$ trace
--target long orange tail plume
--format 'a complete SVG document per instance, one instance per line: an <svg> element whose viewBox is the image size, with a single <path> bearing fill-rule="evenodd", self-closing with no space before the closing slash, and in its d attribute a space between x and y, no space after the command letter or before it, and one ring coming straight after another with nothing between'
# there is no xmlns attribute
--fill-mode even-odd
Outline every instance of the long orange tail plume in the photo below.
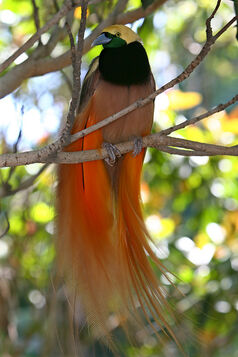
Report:
<svg viewBox="0 0 238 357"><path fill-rule="evenodd" d="M150 320L154 320L162 330L166 329L171 336L176 339L165 317L169 310L164 295L149 261L148 256L155 262L164 275L165 269L154 253L148 241L149 236L144 223L140 203L140 179L144 155L144 149L138 156L134 157L129 153L119 160L116 178L112 184L106 165L103 161L96 161L79 164L65 164L60 166L59 171L58 200L58 262L70 280L69 282L85 310L88 322L97 337L106 337L107 343L112 344L109 322L110 314L114 313L120 323L126 328L126 321L131 321L136 319L141 322L141 315L138 311L138 304L148 324L157 332ZM67 147L67 151L78 151L99 148L103 142L102 131L99 130L91 134ZM73 132L94 124L98 120L91 103L90 109L79 116L76 121ZM85 120L82 116L87 118L85 126Z"/></svg>
<svg viewBox="0 0 238 357"><path fill-rule="evenodd" d="M116 319L130 339L129 326L136 323L140 326L145 322L159 338L158 327L177 341L169 322L171 313L163 290L151 266L151 262L156 265L162 274L166 275L166 270L159 260L151 247L151 241L144 222L140 202L140 179L145 151L143 150L135 158L129 153L119 158L113 167L102 161L87 162L80 164L68 164L60 165L57 201L58 215L57 230L58 260L73 292L79 299L93 333L114 348L110 322ZM141 43L139 36L124 25L112 25L103 30L94 42L94 46L102 44L104 48L98 57L93 60L83 83L80 98L79 113L74 124L73 133L77 132L118 112L141 98L149 96L156 88L146 52ZM118 120L68 146L66 151L77 151L93 149L99 149L104 141L113 144L149 134L152 128L154 104L151 102L146 105L126 114Z"/></svg>

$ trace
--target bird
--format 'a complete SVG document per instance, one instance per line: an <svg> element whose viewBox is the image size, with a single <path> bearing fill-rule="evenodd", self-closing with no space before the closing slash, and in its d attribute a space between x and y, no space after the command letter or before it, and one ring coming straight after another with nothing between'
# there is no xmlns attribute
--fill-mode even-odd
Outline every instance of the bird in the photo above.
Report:
<svg viewBox="0 0 238 357"><path fill-rule="evenodd" d="M154 101L151 102L125 115L114 122L85 136L68 145L64 150L70 152L106 148L108 155L108 159L72 164L60 164L58 172L57 205L57 251L59 271L65 277L70 290L79 301L93 335L109 345L113 343L111 321L113 317L124 330L126 335L130 334L130 326L150 326L155 334L159 334L156 326L177 340L169 321L172 313L162 286L153 269L151 262L159 269L160 273L166 275L167 271L157 256L143 218L140 194L141 173L146 150L141 146L141 138L151 133L153 121ZM71 134L76 133L95 124L125 108L139 99L146 97L155 91L155 82L146 51L138 34L126 26L117 24L106 27L95 40L93 46L103 45L99 56L93 59L82 85L78 110ZM134 140L134 152L122 155L116 147L117 143Z"/></svg>

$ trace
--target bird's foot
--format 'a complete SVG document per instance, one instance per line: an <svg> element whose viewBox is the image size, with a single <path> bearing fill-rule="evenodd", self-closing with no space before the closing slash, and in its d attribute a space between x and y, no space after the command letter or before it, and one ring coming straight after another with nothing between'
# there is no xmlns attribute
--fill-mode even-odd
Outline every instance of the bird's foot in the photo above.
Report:
<svg viewBox="0 0 238 357"><path fill-rule="evenodd" d="M143 145L142 139L141 137L137 137L135 138L134 139L134 149L132 153L133 158L134 157L138 155L142 151Z"/></svg>
<svg viewBox="0 0 238 357"><path fill-rule="evenodd" d="M105 142L104 144L103 142L103 147L106 149L108 156L105 160L108 165L113 166L116 162L118 157L119 159L122 155L119 149L114 145L110 143Z"/></svg>

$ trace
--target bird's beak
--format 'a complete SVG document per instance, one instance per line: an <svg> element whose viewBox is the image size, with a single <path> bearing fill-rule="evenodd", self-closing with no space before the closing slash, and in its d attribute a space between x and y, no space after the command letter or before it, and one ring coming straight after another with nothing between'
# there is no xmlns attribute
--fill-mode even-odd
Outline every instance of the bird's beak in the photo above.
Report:
<svg viewBox="0 0 238 357"><path fill-rule="evenodd" d="M92 47L98 45L103 45L109 43L112 39L113 38L109 38L103 33L97 37L93 42L91 46Z"/></svg>

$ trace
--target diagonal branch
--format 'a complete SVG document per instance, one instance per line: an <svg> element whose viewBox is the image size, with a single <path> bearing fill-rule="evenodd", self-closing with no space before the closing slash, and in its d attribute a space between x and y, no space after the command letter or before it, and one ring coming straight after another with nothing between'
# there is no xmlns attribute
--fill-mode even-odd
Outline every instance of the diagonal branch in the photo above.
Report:
<svg viewBox="0 0 238 357"><path fill-rule="evenodd" d="M1 215L3 215L5 219L6 223L6 227L3 231L3 232L0 233L0 239L4 237L7 232L8 232L10 228L10 224L9 220L8 215L6 212L2 212Z"/></svg>
<svg viewBox="0 0 238 357"><path fill-rule="evenodd" d="M36 180L49 165L50 164L45 164L45 165L41 167L41 168L37 173L26 180L20 183L18 187L16 189L12 189L9 184L8 186L4 185L1 187L0 188L0 198L1 198L13 195L21 191L25 190L29 188L34 184Z"/></svg>
<svg viewBox="0 0 238 357"><path fill-rule="evenodd" d="M203 119L208 117L227 108L228 107L238 101L238 95L237 93L232 99L227 102L223 104L220 104L211 110L200 115L189 120L185 120L185 121L181 123L166 129L160 131L160 135L168 135L177 130L185 128L186 126L194 124L202 120Z"/></svg>
<svg viewBox="0 0 238 357"><path fill-rule="evenodd" d="M210 50L212 45L213 45L218 37L223 33L222 31L224 27L228 28L235 22L236 18L235 16L230 22L229 20L229 26L225 25L219 32L219 36L212 36L208 35L207 40L204 45L200 52L196 57L187 67L182 73L172 80L157 90L147 97L139 100L135 102L129 106L107 118L101 121L96 124L85 129L71 136L71 142L73 142L80 138L81 138L111 123L125 115L147 104L160 94L169 89L188 78L195 69L202 61L206 56Z"/></svg>

